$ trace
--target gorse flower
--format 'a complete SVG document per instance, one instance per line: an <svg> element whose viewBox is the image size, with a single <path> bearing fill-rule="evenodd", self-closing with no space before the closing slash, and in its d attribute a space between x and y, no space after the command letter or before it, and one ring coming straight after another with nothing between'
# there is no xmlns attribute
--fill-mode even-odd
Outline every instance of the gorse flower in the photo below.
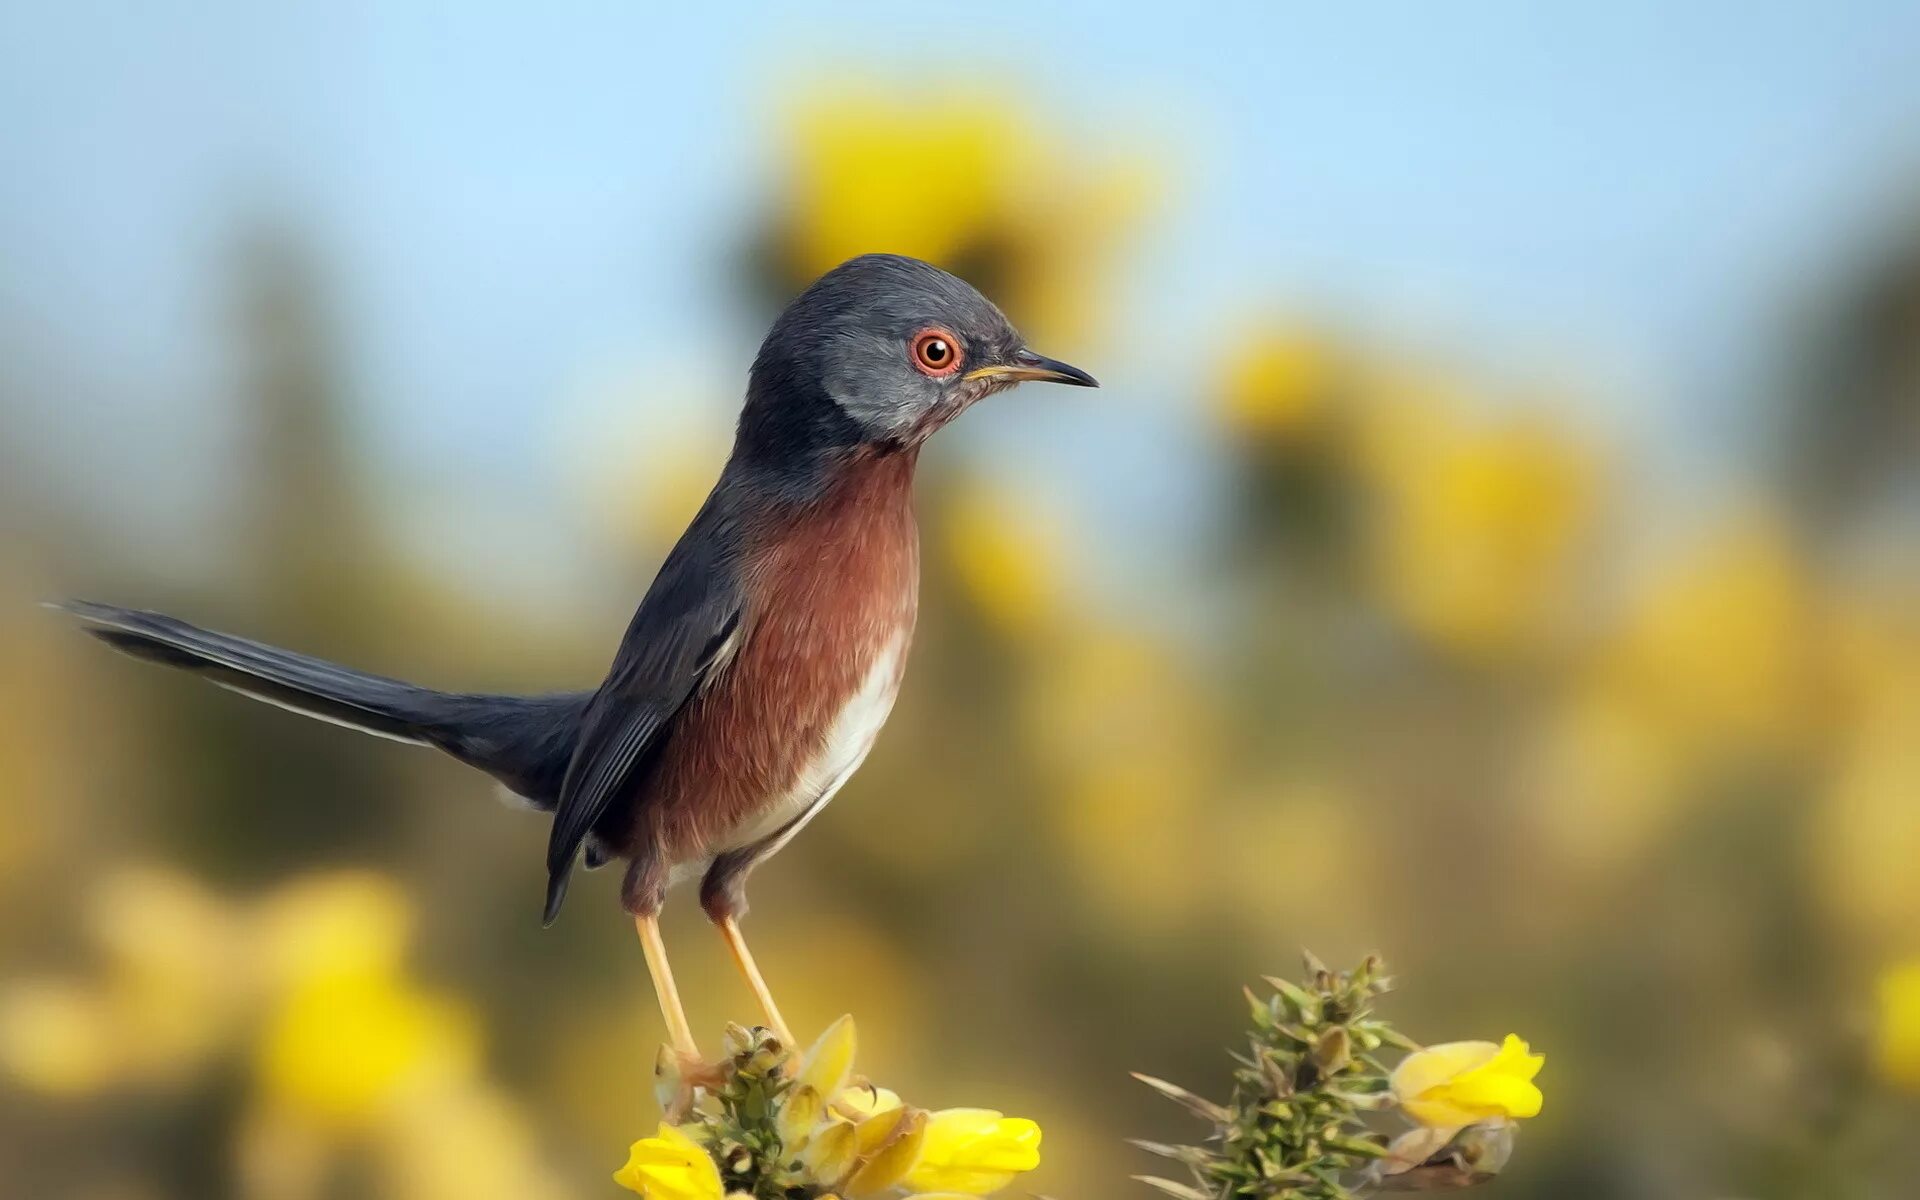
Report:
<svg viewBox="0 0 1920 1200"><path fill-rule="evenodd" d="M1247 994L1253 1026L1228 1102L1219 1104L1161 1080L1136 1077L1214 1125L1214 1135L1198 1146L1135 1141L1135 1146L1188 1167L1192 1184L1148 1176L1135 1177L1178 1200L1236 1200L1241 1197L1269 1197L1275 1200L1347 1200L1362 1186L1428 1190L1480 1183L1501 1171L1513 1146L1513 1119L1537 1114L1542 1097L1531 1081L1545 1061L1514 1036L1503 1045L1462 1042L1420 1050L1372 1012L1372 1001L1389 987L1376 959L1349 973L1333 973L1309 957L1310 978L1303 986L1269 977L1272 995ZM1367 1119L1368 1112L1399 1107L1417 1126L1390 1140ZM1411 1051L1391 1075L1376 1055L1387 1046Z"/></svg>
<svg viewBox="0 0 1920 1200"><path fill-rule="evenodd" d="M1218 389L1220 415L1229 429L1242 437L1288 441L1302 437L1324 422L1330 402L1341 386L1340 352L1332 341L1303 330L1263 327L1243 335L1236 343L1240 348L1227 360Z"/></svg>
<svg viewBox="0 0 1920 1200"><path fill-rule="evenodd" d="M367 873L342 873L294 882L270 899L256 917L269 1004L253 1057L263 1102L309 1122L334 1129L362 1128L386 1119L398 1106L443 1093L478 1075L481 1041L478 1017L459 1001L419 985L402 968L413 919L405 894L391 882Z"/></svg>
<svg viewBox="0 0 1920 1200"><path fill-rule="evenodd" d="M1878 986L1879 1015L1875 1051L1876 1065L1881 1076L1891 1085L1920 1092L1920 959L1890 969L1880 978Z"/></svg>
<svg viewBox="0 0 1920 1200"><path fill-rule="evenodd" d="M782 292L797 288L848 257L881 247L955 269L999 299L1029 332L1061 345L1091 326L1109 268L1158 191L1154 171L1133 158L1103 161L1082 153L1086 138L1065 138L1041 127L1026 108L974 87L939 85L910 94L842 78L804 93L784 107L777 219L758 238L759 265ZM927 131L939 130L939 153L926 153Z"/></svg>
<svg viewBox="0 0 1920 1200"><path fill-rule="evenodd" d="M1392 1091L1402 1110L1423 1125L1434 1128L1457 1128L1496 1118L1529 1118L1539 1114L1544 1098L1533 1080L1545 1063L1544 1055L1531 1054L1526 1041L1509 1034L1502 1044L1473 1040L1444 1044L1417 1051L1402 1061L1391 1076Z"/></svg>
<svg viewBox="0 0 1920 1200"><path fill-rule="evenodd" d="M269 1020L256 1051L257 1070L265 1098L329 1126L352 1127L385 1117L390 1107L443 1089L451 1082L469 1078L478 1070L478 1022L462 1004L424 991L404 980L371 975L317 981L290 995Z"/></svg>
<svg viewBox="0 0 1920 1200"><path fill-rule="evenodd" d="M721 1200L723 1193L719 1170L705 1148L673 1126L662 1122L656 1135L636 1141L631 1147L628 1162L613 1176L616 1182L652 1200Z"/></svg>
<svg viewBox="0 0 1920 1200"><path fill-rule="evenodd" d="M663 1124L656 1135L634 1143L628 1162L614 1177L618 1183L652 1200L719 1200L723 1197L775 1200L834 1197L859 1200L915 1189L923 1200L991 1194L1038 1165L1041 1134L1036 1123L985 1109L959 1108L930 1113L854 1074L858 1035L851 1017L841 1017L796 1061L764 1031L731 1027L719 1081L695 1103L684 1125ZM677 1080L668 1079L664 1091L673 1097L684 1094ZM669 1072L674 1059L662 1058Z"/></svg>
<svg viewBox="0 0 1920 1200"><path fill-rule="evenodd" d="M1038 1167L1041 1132L1036 1122L1022 1118L1008 1118L998 1111L978 1108L954 1108L927 1114L917 1158L904 1179L907 1186L918 1190L984 1196L1006 1187L1017 1175ZM903 1107L899 1095L881 1087L856 1086L843 1089L831 1109L837 1113L858 1114L861 1120Z"/></svg>
<svg viewBox="0 0 1920 1200"><path fill-rule="evenodd" d="M905 1179L912 1189L986 1196L1008 1185L1017 1175L1038 1167L1041 1130L1032 1120L1006 1117L995 1110L959 1108L937 1112L930 1115L919 1159Z"/></svg>
<svg viewBox="0 0 1920 1200"><path fill-rule="evenodd" d="M319 1195L324 1179L350 1162L366 1173L369 1194L404 1195L413 1200L548 1200L560 1192L537 1152L528 1115L484 1074L484 1029L473 1007L423 982L409 964L414 905L396 881L370 871L330 871L295 878L254 902L224 899L174 871L130 866L99 877L87 905L87 928L102 961L94 977L29 981L0 988L0 1072L41 1091L81 1097L114 1087L190 1084L216 1075L245 1083L235 1145L236 1190L251 1195Z"/></svg>

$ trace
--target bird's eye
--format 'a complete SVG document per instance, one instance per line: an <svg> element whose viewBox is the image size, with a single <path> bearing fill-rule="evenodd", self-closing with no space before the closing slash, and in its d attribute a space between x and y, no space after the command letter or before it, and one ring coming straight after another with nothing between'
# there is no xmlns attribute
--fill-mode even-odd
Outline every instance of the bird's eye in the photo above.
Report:
<svg viewBox="0 0 1920 1200"><path fill-rule="evenodd" d="M911 360L914 366L924 374L935 377L946 377L958 369L962 356L957 339L944 329L926 329L917 334L911 344Z"/></svg>

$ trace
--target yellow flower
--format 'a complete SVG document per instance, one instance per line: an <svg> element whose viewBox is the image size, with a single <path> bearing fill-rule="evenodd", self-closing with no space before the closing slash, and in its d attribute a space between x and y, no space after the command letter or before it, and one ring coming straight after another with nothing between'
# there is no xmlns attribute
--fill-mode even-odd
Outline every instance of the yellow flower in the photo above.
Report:
<svg viewBox="0 0 1920 1200"><path fill-rule="evenodd" d="M823 1099L811 1085L799 1084L790 1088L781 1099L776 1118L776 1131L783 1146L791 1150L798 1150L806 1146L813 1131L820 1123L826 1111Z"/></svg>
<svg viewBox="0 0 1920 1200"><path fill-rule="evenodd" d="M837 1181L848 1175L855 1165L858 1152L855 1126L847 1122L833 1122L810 1138L798 1154L799 1161L817 1181ZM793 1147L789 1144L785 1147L791 1154Z"/></svg>
<svg viewBox="0 0 1920 1200"><path fill-rule="evenodd" d="M1391 1082L1394 1095L1407 1115L1421 1124L1437 1128L1457 1128L1496 1118L1528 1118L1540 1113L1543 1095L1532 1081L1544 1065L1544 1056L1532 1054L1525 1040L1510 1034L1501 1045L1483 1041L1454 1042L1427 1048L1408 1055L1393 1072Z"/></svg>
<svg viewBox="0 0 1920 1200"><path fill-rule="evenodd" d="M662 1122L656 1135L633 1143L628 1161L613 1177L616 1183L650 1200L722 1200L724 1190L718 1168L706 1150L677 1128Z"/></svg>
<svg viewBox="0 0 1920 1200"><path fill-rule="evenodd" d="M279 1106L324 1124L352 1126L386 1116L398 1105L442 1086L471 1079L477 1072L479 1037L477 1021L465 1007L384 975L324 980L298 990L270 1016L257 1053L257 1066L265 1094Z"/></svg>
<svg viewBox="0 0 1920 1200"><path fill-rule="evenodd" d="M838 1018L819 1037L802 1058L795 1074L795 1086L811 1086L820 1096L835 1096L844 1088L850 1076L858 1045L857 1028L850 1014Z"/></svg>
<svg viewBox="0 0 1920 1200"><path fill-rule="evenodd" d="M791 1077L773 1116L784 1163L797 1163L811 1183L848 1200L863 1200L903 1188L928 1193L925 1200L984 1195L1004 1187L1016 1175L1037 1166L1040 1132L1035 1123L980 1109L954 1109L932 1114L903 1102L898 1094L854 1075L857 1035L852 1018L844 1016L832 1024L793 1065ZM695 1192L658 1192L673 1200ZM621 1183L644 1190L622 1176Z"/></svg>
<svg viewBox="0 0 1920 1200"><path fill-rule="evenodd" d="M405 893L394 881L369 871L344 870L308 875L277 890L259 908L254 944L260 947L266 982L273 987L295 987L320 978L399 974L413 933L414 911Z"/></svg>
<svg viewBox="0 0 1920 1200"><path fill-rule="evenodd" d="M1220 386L1220 412L1229 428L1237 434L1257 439L1287 441L1305 434L1323 419L1336 386L1337 364L1333 345L1319 337L1295 330L1265 330L1241 339L1241 348L1227 363Z"/></svg>
<svg viewBox="0 0 1920 1200"><path fill-rule="evenodd" d="M849 1198L872 1196L900 1186L919 1160L926 1135L927 1115L923 1110L903 1107L880 1112L854 1126L855 1155L858 1165L844 1188Z"/></svg>
<svg viewBox="0 0 1920 1200"><path fill-rule="evenodd" d="M1041 1130L1031 1119L1009 1118L994 1110L959 1108L935 1112L929 1117L919 1159L905 1177L906 1186L914 1189L977 1196L988 1195L1008 1185L1016 1175L1038 1167Z"/></svg>
<svg viewBox="0 0 1920 1200"><path fill-rule="evenodd" d="M882 1122L874 1119L903 1107L897 1094L865 1083L850 1083L858 1043L857 1030L851 1015L845 1015L828 1027L795 1065L792 1083L783 1096L776 1118L776 1130L787 1153L797 1156L820 1180L837 1180L850 1173L862 1157L875 1154L901 1119L895 1115Z"/></svg>
<svg viewBox="0 0 1920 1200"><path fill-rule="evenodd" d="M1920 959L1889 969L1880 979L1878 988L1879 1016L1877 1033L1876 1060L1881 1076L1895 1086L1920 1091Z"/></svg>
<svg viewBox="0 0 1920 1200"><path fill-rule="evenodd" d="M958 270L989 289L1028 329L1053 346L1092 324L1090 297L1099 297L1106 268L1156 192L1152 172L1126 162L1096 163L1034 125L1026 111L987 89L937 87L913 97L843 79L787 105L779 220L770 236L771 265L788 285L799 286L848 257L876 250L906 254ZM937 131L938 152L928 153L930 131Z"/></svg>
<svg viewBox="0 0 1920 1200"><path fill-rule="evenodd" d="M899 1095L890 1089L863 1083L844 1088L835 1099L833 1109L835 1113L850 1120L862 1121L903 1106Z"/></svg>
<svg viewBox="0 0 1920 1200"><path fill-rule="evenodd" d="M789 253L800 275L816 274L851 256L879 247L935 261L950 261L986 232L1018 216L1011 201L1030 171L1043 165L1043 156L1022 115L1001 100L980 95L949 94L923 103L901 102L868 88L814 97L795 110L785 143L791 150L787 202ZM926 130L940 130L941 153L924 154Z"/></svg>

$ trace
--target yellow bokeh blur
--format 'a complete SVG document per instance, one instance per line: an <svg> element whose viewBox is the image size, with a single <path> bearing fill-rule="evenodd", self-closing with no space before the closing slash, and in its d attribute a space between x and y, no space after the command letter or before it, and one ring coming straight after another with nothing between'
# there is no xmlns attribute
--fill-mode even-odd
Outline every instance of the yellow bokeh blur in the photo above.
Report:
<svg viewBox="0 0 1920 1200"><path fill-rule="evenodd" d="M417 1104L470 1075L476 1067L477 1041L474 1017L457 1003L420 993L393 979L374 976L329 978L299 987L283 1001L268 1020L256 1057L263 1099L326 1124L350 1127Z"/></svg>
<svg viewBox="0 0 1920 1200"><path fill-rule="evenodd" d="M1065 598L1065 581L1073 565L1061 528L1037 497L1015 495L980 480L969 480L947 501L945 540L961 583L985 617L1012 635L1038 634L1057 624Z"/></svg>
<svg viewBox="0 0 1920 1200"><path fill-rule="evenodd" d="M1326 337L1276 320L1249 330L1232 344L1218 386L1222 421L1237 436L1264 440L1297 441L1325 425L1344 385L1341 349Z"/></svg>
<svg viewBox="0 0 1920 1200"><path fill-rule="evenodd" d="M1063 136L1045 132L1002 90L959 85L906 100L897 92L855 79L817 88L790 106L783 140L782 215L774 233L783 276L799 286L854 255L879 251L909 255L994 280L997 299L1029 332L1054 344L1075 342L1087 334L1106 270L1124 234L1136 226L1158 190L1151 170L1138 162L1093 160Z"/></svg>
<svg viewBox="0 0 1920 1200"><path fill-rule="evenodd" d="M493 803L494 784L432 751L358 739L108 652L35 603L70 593L129 603L455 693L593 688L656 565L714 485L753 350L780 304L847 255L886 250L935 260L979 284L1039 349L1092 370L1102 392L1027 389L983 403L925 449L917 492L923 590L913 653L885 734L836 801L754 878L747 935L785 1014L804 1034L857 1013L863 1064L904 1093L1031 1115L1048 1151L1010 1190L1117 1197L1144 1166L1119 1141L1187 1136L1123 1085L1128 1068L1223 1091L1240 983L1295 959L1384 953L1406 980L1392 1010L1405 1029L1527 1028L1554 1052L1553 1105L1526 1129L1505 1188L1518 1195L1908 1196L1920 1156L1897 1137L1920 1081L1920 541L1914 534L1915 201L1882 150L1884 230L1833 222L1791 245L1720 203L1654 208L1624 173L1588 219L1686 227L1710 276L1737 242L1769 257L1717 285L1775 315L1743 331L1681 323L1656 269L1568 280L1575 246L1524 263L1530 230L1459 226L1458 187L1506 214L1550 209L1546 171L1409 182L1437 125L1468 127L1489 155L1559 107L1492 93L1470 121L1421 72L1512 82L1469 59L1484 31L1409 57L1427 103L1357 146L1315 140L1333 115L1376 111L1346 96L1278 122L1299 154L1245 153L1218 112L1241 85L1171 38L1109 59L1110 13L1012 78L978 54L1021 31L966 14L927 15L951 51L892 76L811 12L721 84L738 111L677 92L646 110L588 103L564 123L506 120L475 97L434 98L480 132L404 158L432 190L332 177L351 220L298 196L279 249L312 264L304 277L246 250L252 193L172 238L16 239L33 304L0 303L8 367L0 486L0 1193L151 1200L543 1200L611 1194L620 1150L654 1127L660 1017L613 869L580 874L560 922L539 927L546 820ZM198 119L163 131L145 157L181 176L94 194L115 161L66 134L0 209L0 237L98 211L118 223L200 207L221 156L193 141ZM687 887L670 896L665 937L703 1052L759 1010ZM1410 1097L1440 1122L1532 1109L1531 1052L1470 1043ZM1027 1126L978 1115L919 1134L956 1173L866 1180L961 1192L1027 1167ZM326 60L364 125L332 140L254 116L316 169L415 101ZM654 227L598 171L639 160L685 224ZM1602 52L1619 73L1698 55L1572 35L1550 60ZM142 82L200 63L138 24ZM550 168L607 113L621 133L578 172ZM1588 112L1670 111L1615 75ZM113 257L63 309L55 286L89 246ZM654 151L649 117L698 127L684 162ZM1348 59L1304 26L1268 57ZM389 237L388 220L431 204L438 238ZM517 67L473 86L533 113ZM1723 49L1777 22L1703 16ZM59 65L44 71L109 98L132 85ZM536 161L479 161L527 124ZM1613 302L1648 343L1579 322ZM1192 112L1155 89L1180 70L1200 73ZM661 39L608 50L640 77ZM613 210L636 226L611 240L587 218ZM202 91L140 86L131 108ZM1841 195L1863 183L1788 160ZM764 141L712 144L733 119ZM78 109L15 103L0 121ZM1692 145L1688 122L1640 141ZM1081 92L1110 68L1124 88Z"/></svg>
<svg viewBox="0 0 1920 1200"><path fill-rule="evenodd" d="M1911 1091L1920 1092L1920 961L1910 961L1889 968L1878 981L1876 1049L1877 1068L1888 1082Z"/></svg>
<svg viewBox="0 0 1920 1200"><path fill-rule="evenodd" d="M1623 688L1672 736L1701 752L1727 751L1764 744L1790 745L1809 693L1806 654L1811 632L1808 593L1778 518L1762 511L1738 515L1708 529L1667 559L1634 600L1596 670L1608 685Z"/></svg>
<svg viewBox="0 0 1920 1200"><path fill-rule="evenodd" d="M1371 403L1360 467L1374 507L1368 556L1384 597L1413 629L1449 649L1469 656L1494 658L1538 647L1556 637L1578 607L1579 567L1595 505L1598 482L1592 448L1539 418L1492 418L1462 410L1447 387L1416 382L1404 393L1390 390Z"/></svg>

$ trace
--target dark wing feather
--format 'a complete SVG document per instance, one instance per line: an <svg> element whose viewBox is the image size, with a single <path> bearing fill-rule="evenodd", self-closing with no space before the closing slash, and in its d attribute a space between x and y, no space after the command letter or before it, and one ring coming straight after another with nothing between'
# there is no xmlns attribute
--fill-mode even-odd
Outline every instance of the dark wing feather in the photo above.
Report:
<svg viewBox="0 0 1920 1200"><path fill-rule="evenodd" d="M716 490L667 559L631 621L608 676L588 706L580 737L560 790L547 852L549 883L544 921L551 923L559 911L581 843L628 785L648 752L670 728L675 715L708 676L738 624L742 605L739 530L734 518L719 501Z"/></svg>

